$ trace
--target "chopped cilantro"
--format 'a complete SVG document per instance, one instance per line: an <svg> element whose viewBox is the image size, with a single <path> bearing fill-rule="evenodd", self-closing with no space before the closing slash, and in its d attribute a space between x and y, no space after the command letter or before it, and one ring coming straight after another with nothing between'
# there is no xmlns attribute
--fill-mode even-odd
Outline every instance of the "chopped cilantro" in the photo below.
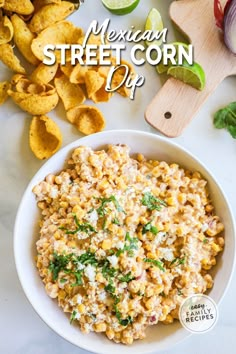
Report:
<svg viewBox="0 0 236 354"><path fill-rule="evenodd" d="M131 238L129 233L127 231L125 239L126 242L123 248L124 249L120 249L116 252L116 256L119 256L126 251L128 252L128 256L132 257L134 254L133 250L135 249L136 251L138 248L137 244L138 242L138 238Z"/></svg>
<svg viewBox="0 0 236 354"><path fill-rule="evenodd" d="M144 206L147 206L147 209L152 210L150 211L156 210L160 211L161 210L161 206L167 206L167 204L162 200L156 197L149 192L145 192L143 197L141 201Z"/></svg>
<svg viewBox="0 0 236 354"><path fill-rule="evenodd" d="M81 231L82 232L84 232L88 234L91 233L97 233L97 232L93 226L91 224L87 223L80 224L78 220L76 215L74 215L74 220L77 227L75 230L69 230L62 226L58 228L61 230L64 230L66 234L76 234Z"/></svg>
<svg viewBox="0 0 236 354"><path fill-rule="evenodd" d="M59 272L66 269L68 264L69 263L71 259L71 255L60 255L56 253L53 253L53 260L51 260L49 265L49 269L52 273L53 281L57 280Z"/></svg>
<svg viewBox="0 0 236 354"><path fill-rule="evenodd" d="M65 278L61 278L60 281L61 284L63 284L68 280Z"/></svg>
<svg viewBox="0 0 236 354"><path fill-rule="evenodd" d="M161 270L164 272L165 272L165 268L163 266L163 262L161 262L161 261L148 258L146 258L145 257L144 262L150 263L156 266Z"/></svg>
<svg viewBox="0 0 236 354"><path fill-rule="evenodd" d="M115 288L113 284L112 283L108 283L110 284L106 285L104 289L110 294L113 295L115 292Z"/></svg>
<svg viewBox="0 0 236 354"><path fill-rule="evenodd" d="M124 209L121 207L115 196L114 197L113 195L108 198L98 198L98 199L101 203L100 207L97 210L97 212L100 217L104 217L107 213L107 209L106 208L107 204L111 202L115 205L116 209L120 212L124 212L125 213Z"/></svg>
<svg viewBox="0 0 236 354"><path fill-rule="evenodd" d="M132 320L131 316L129 316L125 319L122 319L122 316L120 312L115 305L115 310L116 316L118 320L120 325L125 326L127 326L133 322L133 318Z"/></svg>
<svg viewBox="0 0 236 354"><path fill-rule="evenodd" d="M72 273L75 277L76 278L76 282L71 285L72 287L77 286L83 285L82 274L83 276L83 270L78 270L80 271L72 272Z"/></svg>
<svg viewBox="0 0 236 354"><path fill-rule="evenodd" d="M120 226L121 225L118 218L116 216L112 221L113 224Z"/></svg>
<svg viewBox="0 0 236 354"><path fill-rule="evenodd" d="M111 267L110 266L108 261L106 260L102 268L102 273L105 278L108 279L112 278L116 276L118 271L115 268Z"/></svg>
<svg viewBox="0 0 236 354"><path fill-rule="evenodd" d="M180 297L181 296L183 295L182 291L179 289L178 288L177 293Z"/></svg>
<svg viewBox="0 0 236 354"><path fill-rule="evenodd" d="M186 260L186 256L181 257L183 258L177 258L173 259L171 263L169 264L171 265L175 264L173 265L178 266L182 264L185 264Z"/></svg>
<svg viewBox="0 0 236 354"><path fill-rule="evenodd" d="M203 241L204 244L208 243L210 241L206 238L204 238Z"/></svg>
<svg viewBox="0 0 236 354"><path fill-rule="evenodd" d="M155 235L157 235L158 231L158 228L157 227L152 225L151 222L150 220L150 222L143 226L142 233L143 234L147 233L148 231Z"/></svg>
<svg viewBox="0 0 236 354"><path fill-rule="evenodd" d="M76 318L77 311L74 310L71 315L70 320L70 324L72 324L72 323Z"/></svg>
<svg viewBox="0 0 236 354"><path fill-rule="evenodd" d="M130 271L129 273L125 275L121 275L118 279L119 279L119 281L123 282L127 282L127 283L133 280L134 279L135 279L134 275L133 277Z"/></svg>
<svg viewBox="0 0 236 354"><path fill-rule="evenodd" d="M97 266L98 264L98 262L95 256L95 253L93 253L89 251L86 251L88 252L81 254L83 255L78 256L74 262L76 263L78 262L83 264L86 265L88 264Z"/></svg>

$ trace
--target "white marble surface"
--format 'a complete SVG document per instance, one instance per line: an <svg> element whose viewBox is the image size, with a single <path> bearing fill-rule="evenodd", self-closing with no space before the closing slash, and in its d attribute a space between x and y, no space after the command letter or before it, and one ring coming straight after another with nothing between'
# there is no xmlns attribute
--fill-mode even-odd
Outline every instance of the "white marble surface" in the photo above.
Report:
<svg viewBox="0 0 236 354"><path fill-rule="evenodd" d="M42 164L32 154L28 145L28 130L30 122L30 118L26 113L22 112L9 100L4 106L0 107L0 159L1 163L0 174L0 308L0 354L85 354L85 352L68 343L59 337L40 320L25 297L16 273L13 255L13 229L15 216L23 191L31 178ZM212 122L212 115L218 108L235 100L235 92L236 78L229 78L224 81L202 109L181 137L173 140L187 148L206 164L215 175L222 186L234 210L236 210L236 190L235 186L236 164L236 142L224 131L214 129ZM220 354L225 351L229 354L235 352L236 338L235 300L236 292L236 275L234 274L231 285L220 306L220 316L217 326L209 333L202 335L194 335L163 354L181 353L198 354ZM156 132L146 124L143 118L144 110L150 100L161 85L160 79L150 65L138 67L138 71L146 76L146 85L138 91L134 102L122 98L117 95L107 104L99 105L107 118L107 129L128 128ZM139 8L129 16L121 17L111 16L113 28L129 28L134 24L137 29L142 27L149 9L156 6L162 11L166 26L170 29L169 40L180 37L173 29L168 19L168 7L171 0L141 0ZM96 19L100 21L110 16L98 1L87 0L81 10L71 18L74 22L86 29L91 20ZM63 146L81 136L65 119L62 106L59 106L55 113L50 114L61 127L64 137ZM11 74L6 68L0 65L0 80L9 78Z"/></svg>

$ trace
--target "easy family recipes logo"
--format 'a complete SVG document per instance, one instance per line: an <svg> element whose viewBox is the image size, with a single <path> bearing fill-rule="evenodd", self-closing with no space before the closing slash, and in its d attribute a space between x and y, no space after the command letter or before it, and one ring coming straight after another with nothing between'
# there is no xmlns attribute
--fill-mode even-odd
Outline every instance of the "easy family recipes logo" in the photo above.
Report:
<svg viewBox="0 0 236 354"><path fill-rule="evenodd" d="M136 87L141 87L145 81L145 76L132 73L130 66L126 64L122 63L122 53L127 49L124 42L131 42L135 44L131 49L130 54L130 58L133 64L140 66L147 62L151 65L155 66L161 62L165 65L182 65L185 60L191 66L194 60L193 55L193 45L185 46L178 44L178 50L174 44L167 44L167 37L168 31L167 27L160 31L145 30L145 31L130 29L132 30L109 30L110 19L106 19L100 27L97 20L92 21L86 33L82 44L49 44L44 47L44 58L43 63L46 65L53 65L56 61L55 51L59 52L61 65L66 65L67 59L65 58L70 58L71 65L92 66L111 66L107 77L105 89L108 92L114 92L124 85L130 89L130 99L133 100L135 96ZM114 86L112 81L115 73L121 68L123 68L124 74L121 81ZM87 44L91 35L100 36L101 44ZM163 44L162 48L154 42L160 40ZM147 47L141 43L147 41L151 44Z"/></svg>

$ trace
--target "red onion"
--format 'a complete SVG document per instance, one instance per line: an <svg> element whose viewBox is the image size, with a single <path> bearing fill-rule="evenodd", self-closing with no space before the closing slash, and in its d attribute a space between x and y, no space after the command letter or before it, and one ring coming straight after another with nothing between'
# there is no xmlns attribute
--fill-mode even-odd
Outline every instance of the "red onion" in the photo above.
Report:
<svg viewBox="0 0 236 354"><path fill-rule="evenodd" d="M224 34L224 40L226 45L230 51L234 54L236 54L236 0L228 0L223 10L220 0L214 0L214 13L216 21L216 25L221 29L223 30Z"/></svg>
<svg viewBox="0 0 236 354"><path fill-rule="evenodd" d="M227 2L224 13L224 40L226 45L232 53L236 55L236 0L231 0L231 2Z"/></svg>

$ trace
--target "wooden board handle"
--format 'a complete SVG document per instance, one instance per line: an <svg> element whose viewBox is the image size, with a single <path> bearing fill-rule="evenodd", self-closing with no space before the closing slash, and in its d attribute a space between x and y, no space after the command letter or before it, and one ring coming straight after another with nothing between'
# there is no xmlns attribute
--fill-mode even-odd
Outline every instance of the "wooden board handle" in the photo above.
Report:
<svg viewBox="0 0 236 354"><path fill-rule="evenodd" d="M146 121L152 126L168 137L176 137L180 135L184 129L196 114L210 94L211 94L223 79L223 77L216 77L205 87L203 91L199 91L184 83L173 78L168 79L164 86L159 91L147 108L145 114Z"/></svg>

